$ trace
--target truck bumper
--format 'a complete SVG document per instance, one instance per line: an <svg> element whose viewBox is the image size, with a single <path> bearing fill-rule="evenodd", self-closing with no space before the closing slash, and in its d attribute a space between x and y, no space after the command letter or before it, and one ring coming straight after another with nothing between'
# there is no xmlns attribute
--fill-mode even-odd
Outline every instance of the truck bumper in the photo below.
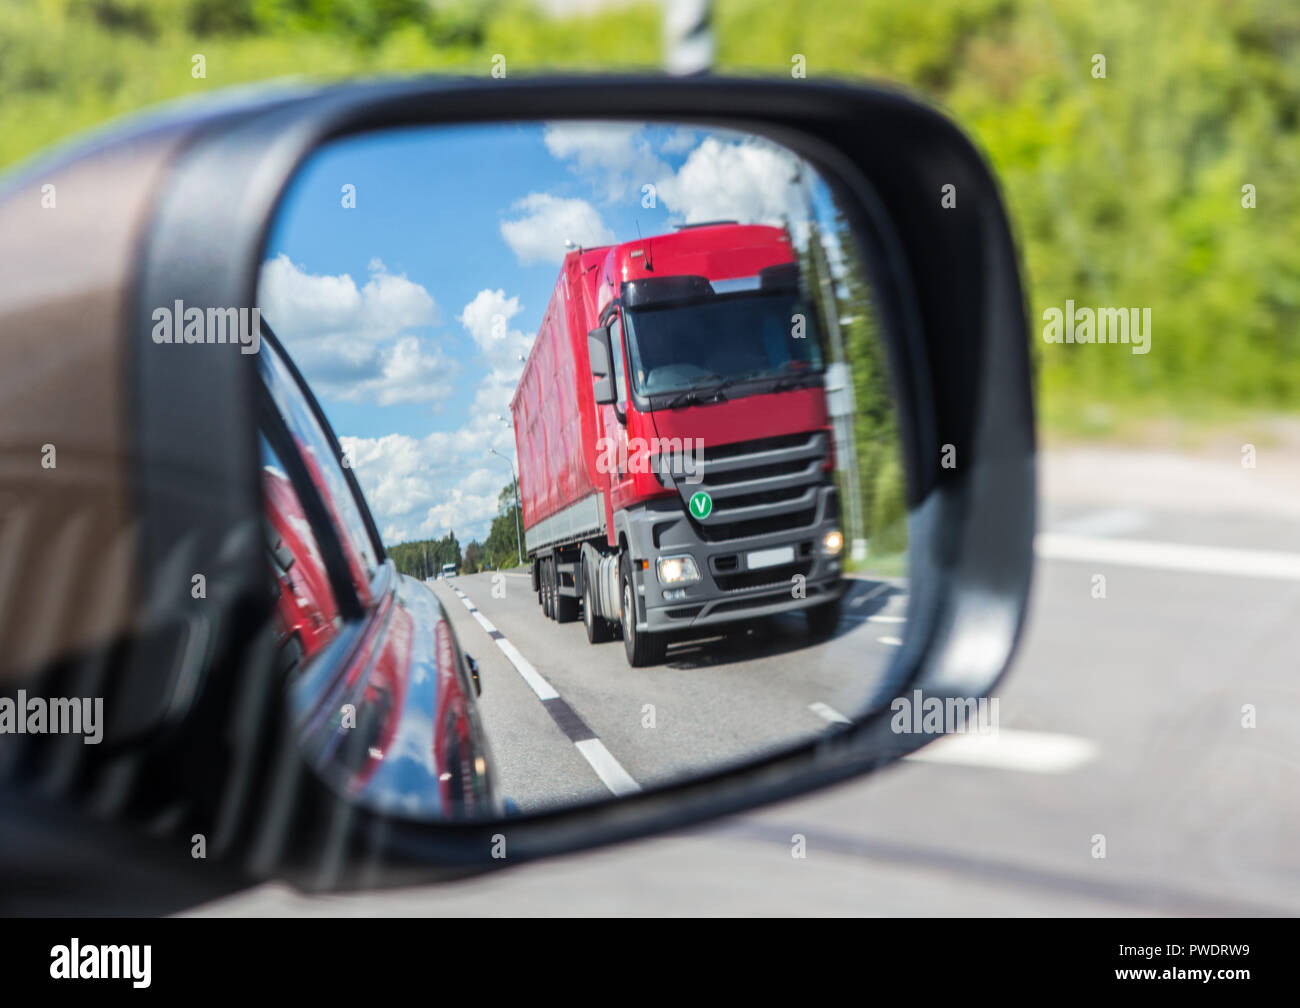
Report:
<svg viewBox="0 0 1300 1008"><path fill-rule="evenodd" d="M694 630L814 607L837 599L842 593L842 555L828 556L822 547L827 533L840 529L837 496L834 487L828 484L819 490L814 518L810 524L763 535L725 541L705 541L674 500L665 507L650 507L632 516L627 528L633 558L648 560L648 567L639 573L640 610L637 622L638 631L656 633ZM663 585L658 578L657 562L661 557L691 555L700 571L700 581L686 585ZM771 562L783 550L789 561Z"/></svg>

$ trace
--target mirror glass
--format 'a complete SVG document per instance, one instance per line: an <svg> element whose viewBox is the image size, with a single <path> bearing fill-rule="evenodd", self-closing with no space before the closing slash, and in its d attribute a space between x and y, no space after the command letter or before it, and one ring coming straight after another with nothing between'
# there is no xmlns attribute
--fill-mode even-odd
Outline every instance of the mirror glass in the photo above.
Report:
<svg viewBox="0 0 1300 1008"><path fill-rule="evenodd" d="M349 137L318 150L295 178L273 221L259 276L264 394L262 455L268 566L275 585L281 671L292 698L304 758L337 789L371 806L429 820L524 813L619 796L727 767L833 732L864 712L900 652L907 614L907 518L897 419L863 256L828 185L808 163L772 141L733 131L658 123L532 122L380 131Z"/></svg>

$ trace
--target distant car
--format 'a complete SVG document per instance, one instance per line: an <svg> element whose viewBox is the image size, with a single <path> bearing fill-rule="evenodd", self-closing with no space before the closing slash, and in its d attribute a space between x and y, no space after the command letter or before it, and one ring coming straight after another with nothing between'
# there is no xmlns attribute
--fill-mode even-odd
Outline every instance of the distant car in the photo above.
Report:
<svg viewBox="0 0 1300 1008"><path fill-rule="evenodd" d="M456 575L459 573L457 565L454 563L448 563L441 566L440 575L443 579L446 579Z"/></svg>
<svg viewBox="0 0 1300 1008"><path fill-rule="evenodd" d="M280 665L290 686L300 744L308 761L337 788L377 807L452 818L498 813L490 757L474 700L480 689L476 663L462 652L440 601L415 579L400 574L385 555L364 497L341 463L337 440L307 387L272 334L264 328L261 367L263 393L261 444L267 554L275 594Z"/></svg>

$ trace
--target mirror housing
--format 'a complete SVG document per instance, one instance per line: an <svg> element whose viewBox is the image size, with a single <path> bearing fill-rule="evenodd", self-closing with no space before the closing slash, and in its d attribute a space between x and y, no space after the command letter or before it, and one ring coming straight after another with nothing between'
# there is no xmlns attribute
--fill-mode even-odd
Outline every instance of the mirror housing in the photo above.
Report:
<svg viewBox="0 0 1300 1008"><path fill-rule="evenodd" d="M0 183L0 219L38 205L41 184L74 177L94 214L59 213L53 227L0 228L0 260L65 275L69 249L129 249L98 258L120 272L106 278L82 270L69 279L85 286L93 281L114 296L101 312L72 311L60 287L11 284L0 318L61 348L92 318L96 337L113 343L135 408L103 410L128 426L118 460L131 479L131 508L121 523L143 625L154 637L125 622L51 670L115 684L117 706L132 711L159 709L152 723L118 746L67 746L62 760L1 759L0 799L21 795L25 821L39 814L94 823L86 795L97 796L95 829L131 829L115 849L118 863L132 850L147 864L165 844L187 856L189 835L203 833L210 861L243 880L278 878L308 889L398 885L458 877L650 833L678 829L875 771L929 743L935 736L891 728L891 698L915 698L915 703L987 696L996 687L1017 645L1026 610L1035 524L1035 444L1029 330L1015 249L996 180L965 136L946 117L893 89L812 81L583 76L492 80L423 78L248 91L170 110L64 149ZM151 339L154 309L181 301L196 308L255 304L258 267L272 217L302 162L331 139L386 127L574 118L585 121L637 118L723 124L757 133L789 148L811 163L836 193L880 297L878 307L902 434L912 581L905 638L868 713L813 740L761 759L615 801L524 814L506 821L427 823L396 813L375 812L332 790L300 758L291 710L269 674L271 602L266 587L257 440L257 358L225 345L160 347ZM21 582L49 565L41 551L0 556ZM141 179L139 198L128 205L113 190L123 179ZM192 572L203 565L207 597L191 595ZM962 192L957 206L944 207L938 193L947 184ZM41 739L6 737L0 743L34 745ZM493 854L508 831L508 859ZM610 381L608 341L601 362Z"/></svg>
<svg viewBox="0 0 1300 1008"><path fill-rule="evenodd" d="M617 400L612 372L612 356L609 341L609 331L607 327L598 327L588 332L588 349L591 373L593 378L593 395L595 403L599 405L612 404Z"/></svg>

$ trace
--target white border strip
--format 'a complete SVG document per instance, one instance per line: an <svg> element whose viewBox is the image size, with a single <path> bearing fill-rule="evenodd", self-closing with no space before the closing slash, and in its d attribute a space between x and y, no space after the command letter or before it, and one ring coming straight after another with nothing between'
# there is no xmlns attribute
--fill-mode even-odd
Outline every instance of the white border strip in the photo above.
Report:
<svg viewBox="0 0 1300 1008"><path fill-rule="evenodd" d="M1035 539L1035 552L1040 559L1090 562L1187 572L1300 581L1300 553L1214 547L1128 539L1103 539L1059 533L1039 533Z"/></svg>

